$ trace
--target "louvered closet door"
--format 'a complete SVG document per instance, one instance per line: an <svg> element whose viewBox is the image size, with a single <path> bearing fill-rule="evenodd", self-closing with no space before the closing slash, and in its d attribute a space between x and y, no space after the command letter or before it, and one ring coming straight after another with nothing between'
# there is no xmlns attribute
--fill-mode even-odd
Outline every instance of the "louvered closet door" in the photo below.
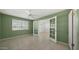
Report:
<svg viewBox="0 0 79 59"><path fill-rule="evenodd" d="M55 42L57 41L57 29L56 24L57 26L57 21L56 17L51 18L49 19L50 21L50 39Z"/></svg>

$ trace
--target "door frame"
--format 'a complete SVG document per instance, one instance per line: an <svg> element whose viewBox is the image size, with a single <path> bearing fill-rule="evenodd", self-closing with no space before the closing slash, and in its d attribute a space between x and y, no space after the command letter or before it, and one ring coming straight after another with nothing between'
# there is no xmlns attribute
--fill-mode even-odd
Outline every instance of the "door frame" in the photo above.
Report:
<svg viewBox="0 0 79 59"><path fill-rule="evenodd" d="M53 16L52 18L49 18L49 22L50 22L50 19L55 19L55 34L56 32L55 36L55 40L54 41L51 37L50 39L50 30L49 32L49 36L50 40L51 40L56 43L57 41L57 16ZM51 23L49 23L49 24L50 24Z"/></svg>
<svg viewBox="0 0 79 59"><path fill-rule="evenodd" d="M69 42L69 44L68 42L70 49L74 50L77 49L77 33L78 29L77 31L78 27L78 23L77 14L75 9L72 9L69 13L69 17L72 17L70 20L70 18L68 19L69 21L69 40L68 38ZM71 16L70 14L71 12Z"/></svg>
<svg viewBox="0 0 79 59"><path fill-rule="evenodd" d="M73 9L73 31L74 35L73 33L73 39L76 39L74 40L73 41L74 47L73 48L74 50L78 48L77 47L78 41L77 43L78 39L77 37L78 27L78 23L77 10L75 9Z"/></svg>
<svg viewBox="0 0 79 59"><path fill-rule="evenodd" d="M38 36L40 36L40 32L39 31L40 31L39 27L40 25L40 21L48 21L49 22L49 20L47 19L43 19L38 21ZM48 38L49 36L49 29L48 31ZM50 25L51 24L49 24L49 25Z"/></svg>
<svg viewBox="0 0 79 59"><path fill-rule="evenodd" d="M68 44L70 49L73 49L72 45L73 43L73 15L72 17L73 11L71 10L68 15L68 30L69 34L68 39Z"/></svg>
<svg viewBox="0 0 79 59"><path fill-rule="evenodd" d="M35 32L35 28L34 23L39 21L35 20L33 22L33 36L38 36L38 34L35 34L34 30ZM38 26L38 25L37 24L37 26Z"/></svg>

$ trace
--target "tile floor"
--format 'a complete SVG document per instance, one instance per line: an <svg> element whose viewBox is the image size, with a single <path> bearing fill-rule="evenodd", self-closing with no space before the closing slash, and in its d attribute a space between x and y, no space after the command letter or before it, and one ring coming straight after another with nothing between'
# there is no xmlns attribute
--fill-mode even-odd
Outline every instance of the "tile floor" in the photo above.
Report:
<svg viewBox="0 0 79 59"><path fill-rule="evenodd" d="M66 45L61 44L59 43L55 43L50 40L48 39L50 38L45 37L39 38L41 37L29 35L21 35L23 36L18 36L13 38L0 41L0 50L69 50L68 46Z"/></svg>

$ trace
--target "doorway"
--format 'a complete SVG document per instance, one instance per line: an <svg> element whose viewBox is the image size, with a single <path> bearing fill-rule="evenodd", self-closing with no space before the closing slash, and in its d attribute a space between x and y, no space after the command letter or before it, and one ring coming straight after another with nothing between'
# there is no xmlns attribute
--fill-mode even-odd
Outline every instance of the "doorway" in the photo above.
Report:
<svg viewBox="0 0 79 59"><path fill-rule="evenodd" d="M47 19L43 20L39 20L38 23L39 23L38 28L38 35L41 39L41 37L44 38L49 38L47 39L51 40L56 43L57 41L57 17L55 15L54 17Z"/></svg>
<svg viewBox="0 0 79 59"><path fill-rule="evenodd" d="M50 33L50 28L49 30L50 26L49 20L39 20L38 23L38 36L41 38L49 38L49 33L50 35L49 31Z"/></svg>
<svg viewBox="0 0 79 59"><path fill-rule="evenodd" d="M38 21L33 21L33 36L38 36Z"/></svg>

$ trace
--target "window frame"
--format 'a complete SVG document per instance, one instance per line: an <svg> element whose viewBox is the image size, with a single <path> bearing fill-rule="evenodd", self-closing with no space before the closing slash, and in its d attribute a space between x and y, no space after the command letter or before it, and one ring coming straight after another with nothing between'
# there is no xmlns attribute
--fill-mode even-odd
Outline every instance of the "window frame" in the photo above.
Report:
<svg viewBox="0 0 79 59"><path fill-rule="evenodd" d="M21 20L20 18L20 20L16 19L12 19L12 31L23 30L28 30L29 28L29 22L25 20Z"/></svg>

